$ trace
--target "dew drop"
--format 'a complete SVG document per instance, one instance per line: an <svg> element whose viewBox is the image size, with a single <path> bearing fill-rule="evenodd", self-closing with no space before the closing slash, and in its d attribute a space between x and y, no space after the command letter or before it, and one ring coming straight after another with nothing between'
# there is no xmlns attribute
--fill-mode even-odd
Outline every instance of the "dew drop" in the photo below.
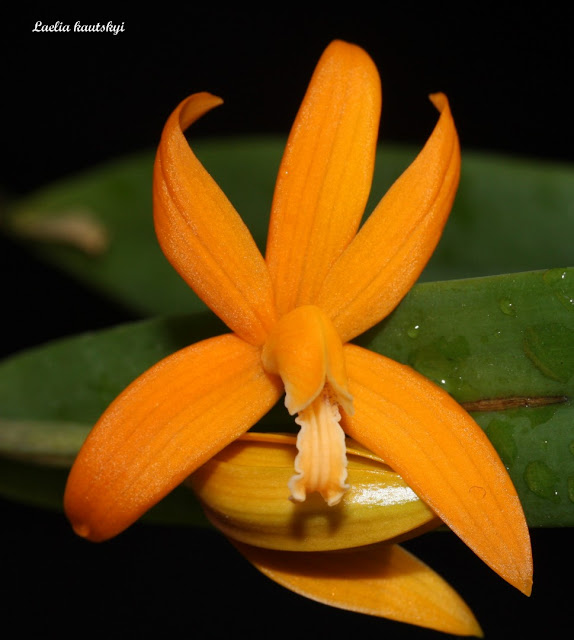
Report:
<svg viewBox="0 0 574 640"><path fill-rule="evenodd" d="M551 289L556 297L565 308L574 311L574 283L572 277L572 270L562 269L551 269L545 272L543 278L545 282Z"/></svg>
<svg viewBox="0 0 574 640"><path fill-rule="evenodd" d="M516 459L518 454L518 449L513 435L514 427L513 423L511 422L495 418L488 425L486 429L486 434L496 449L507 469L512 466Z"/></svg>
<svg viewBox="0 0 574 640"><path fill-rule="evenodd" d="M416 324L412 326L407 330L407 335L411 338L416 338L419 334L420 328L420 324Z"/></svg>
<svg viewBox="0 0 574 640"><path fill-rule="evenodd" d="M455 394L459 392L465 388L464 382L461 376L454 376L444 377L433 380L449 394Z"/></svg>
<svg viewBox="0 0 574 640"><path fill-rule="evenodd" d="M554 268L546 271L543 276L544 280L548 285L552 285L556 283L566 279L567 272L566 269L560 268Z"/></svg>
<svg viewBox="0 0 574 640"><path fill-rule="evenodd" d="M449 339L442 337L413 351L409 358L409 364L421 373L435 382L450 394L468 392L470 388L464 377L465 363L470 354L470 347L465 337L460 336Z"/></svg>
<svg viewBox="0 0 574 640"><path fill-rule="evenodd" d="M536 427L540 425L544 424L550 420L554 415L556 411L559 406L558 404L551 405L533 408L534 407L530 407L528 412L525 413L525 417L527 417L530 422L530 427Z"/></svg>
<svg viewBox="0 0 574 640"><path fill-rule="evenodd" d="M486 494L486 490L481 486L471 486L469 490L469 493L475 498L480 500L485 498Z"/></svg>
<svg viewBox="0 0 574 640"><path fill-rule="evenodd" d="M545 462L538 460L529 463L526 467L524 473L524 479L529 490L539 497L546 499L554 503L560 502L560 498L556 487L559 481L559 477Z"/></svg>
<svg viewBox="0 0 574 640"><path fill-rule="evenodd" d="M501 298L498 303L501 310L505 315L512 316L516 316L516 309L512 301L508 298Z"/></svg>
<svg viewBox="0 0 574 640"><path fill-rule="evenodd" d="M574 351L564 347L574 342L574 331L568 327L559 323L546 323L548 324L535 325L527 328L524 334L523 348L527 356L546 377L565 383L574 375Z"/></svg>

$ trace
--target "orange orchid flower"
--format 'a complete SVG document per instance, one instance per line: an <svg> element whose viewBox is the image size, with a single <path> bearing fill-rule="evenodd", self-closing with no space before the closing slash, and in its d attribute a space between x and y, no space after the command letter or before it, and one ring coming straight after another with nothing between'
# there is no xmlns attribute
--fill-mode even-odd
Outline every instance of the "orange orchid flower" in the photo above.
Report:
<svg viewBox="0 0 574 640"><path fill-rule="evenodd" d="M162 360L132 383L108 408L88 437L70 473L65 498L65 510L77 534L98 542L120 533L212 457L251 428L283 396L300 429L297 441L298 453L289 487L293 501L305 501L307 494L318 492L329 505L336 505L348 491L345 433L386 461L459 537L502 577L525 593L531 592L532 566L528 529L516 491L494 448L474 420L446 393L414 370L348 342L389 315L415 282L437 244L454 200L460 172L459 144L448 102L443 93L430 96L441 116L423 150L383 198L359 231L371 184L381 104L380 80L373 62L361 48L335 40L321 57L291 132L279 171L272 207L265 259L236 211L190 149L182 131L222 100L204 92L185 99L168 118L158 149L153 181L155 227L163 252L181 276L230 329L230 333L194 344Z"/></svg>

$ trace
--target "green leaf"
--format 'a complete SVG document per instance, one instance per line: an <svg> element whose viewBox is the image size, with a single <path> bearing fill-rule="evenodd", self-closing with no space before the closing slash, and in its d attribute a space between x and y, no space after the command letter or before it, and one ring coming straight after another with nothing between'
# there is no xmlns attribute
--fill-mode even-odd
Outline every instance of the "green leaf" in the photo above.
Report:
<svg viewBox="0 0 574 640"><path fill-rule="evenodd" d="M574 396L574 268L416 285L390 317L360 338L360 344L416 368L465 404L493 442L516 484L531 526L574 526L574 407L570 399ZM46 433L52 423L56 450L59 442L58 423L68 432L94 422L114 397L139 374L166 355L193 342L226 331L208 312L187 316L153 319L55 342L13 357L0 364L0 428L12 421L41 425L37 442L46 448L42 453L35 447L31 458L55 456ZM16 474L0 484L0 491L6 494L21 489L20 497L44 489L27 478L24 465L21 482ZM280 402L256 428L282 430L294 425ZM21 447L12 454L23 456Z"/></svg>
<svg viewBox="0 0 574 640"><path fill-rule="evenodd" d="M574 526L574 328L574 269L555 269L545 271L463 280L432 283L415 286L403 302L388 319L362 336L359 341L365 346L413 367L442 387L467 407L493 443L506 466L518 491L530 526ZM497 405L506 407L494 411ZM471 411L478 406L482 411Z"/></svg>
<svg viewBox="0 0 574 640"><path fill-rule="evenodd" d="M153 154L149 153L116 161L53 185L12 205L5 220L6 229L28 240L41 256L143 315L179 313L201 310L204 306L171 268L160 251L153 230L151 192ZM440 244L422 277L425 281L480 276L553 267L571 264L571 250L568 240L573 235L574 167L465 152L463 156L462 177L454 208ZM284 144L284 140L276 138L239 138L194 142L193 148L245 220L260 247L264 247L274 184ZM368 213L417 153L413 148L383 146L379 151ZM68 238L61 237L67 228Z"/></svg>
<svg viewBox="0 0 574 640"><path fill-rule="evenodd" d="M7 420L47 420L70 423L93 424L115 396L142 372L167 355L188 344L228 329L210 313L206 312L195 316L167 318L120 326L110 330L83 334L72 338L55 341L44 346L23 352L0 363L0 418Z"/></svg>
<svg viewBox="0 0 574 640"><path fill-rule="evenodd" d="M224 326L209 313L191 318L174 318L123 326L110 330L59 341L25 352L0 363L0 485L0 496L34 506L60 510L69 466L85 437L105 407L135 377L158 360L191 341L209 336L213 330L223 332ZM173 492L144 516L144 520L152 523L209 526L199 504L190 491L182 487Z"/></svg>

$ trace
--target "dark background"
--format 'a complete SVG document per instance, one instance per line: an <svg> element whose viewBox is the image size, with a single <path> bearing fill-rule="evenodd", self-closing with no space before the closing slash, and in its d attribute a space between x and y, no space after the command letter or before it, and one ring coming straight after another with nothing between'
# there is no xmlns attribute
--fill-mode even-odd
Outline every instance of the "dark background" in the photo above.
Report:
<svg viewBox="0 0 574 640"><path fill-rule="evenodd" d="M156 146L166 116L187 94L204 89L223 96L225 103L195 127L194 136L287 133L316 61L329 41L338 37L362 45L375 60L383 80L382 140L423 144L436 118L425 96L440 89L449 96L463 147L551 160L572 161L571 98L572 57L568 19L552 6L528 13L501 8L498 3L485 3L448 13L440 4L421 10L419 3L379 4L375 12L354 2L343 14L325 5L322 10L272 4L266 14L244 4L226 9L158 4L150 12L116 9L62 11L45 4L2 10L2 169L0 188L4 199L25 194L52 181L120 155ZM216 638L247 634L252 638L383 635L387 637L430 638L439 634L330 609L290 594L257 574L218 534L137 524L114 541L95 546L74 537L62 515L5 502L1 502L0 573L6 594L2 600L4 624L17 623L19 636L53 633L62 637L104 632L108 637L183 637ZM530 601L514 591L488 569L453 535L435 534L413 541L410 547L461 591L490 638L516 637L529 631L561 636L560 627L570 622L568 578L572 576L571 530L534 530L535 588ZM60 336L113 325L132 318L130 312L81 288L70 279L33 259L22 247L0 236L3 336L0 349L3 356ZM66 24L125 23L123 34L32 33L35 23L54 24L58 19Z"/></svg>

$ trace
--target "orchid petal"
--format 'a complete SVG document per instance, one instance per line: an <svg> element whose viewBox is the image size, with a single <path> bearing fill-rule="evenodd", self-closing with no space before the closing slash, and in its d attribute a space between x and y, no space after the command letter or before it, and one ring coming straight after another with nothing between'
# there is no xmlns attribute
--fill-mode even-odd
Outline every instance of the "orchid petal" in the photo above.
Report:
<svg viewBox="0 0 574 640"><path fill-rule="evenodd" d="M532 587L532 563L529 533L520 502L511 480L497 453L482 430L458 403L440 388L412 369L382 356L353 345L346 345L344 349L351 390L355 399L355 414L344 417L343 427L349 435L382 457L461 539L498 574L527 595Z"/></svg>
<svg viewBox="0 0 574 640"><path fill-rule="evenodd" d="M229 334L201 342L181 350L161 361L133 382L110 406L93 429L81 450L69 476L65 498L66 512L77 533L94 541L104 540L121 532L207 460L247 430L275 404L283 390L279 380L266 374L260 363L260 350L242 341L234 335Z"/></svg>
<svg viewBox="0 0 574 640"><path fill-rule="evenodd" d="M197 93L181 102L171 115L165 126L156 158L153 187L155 228L162 250L172 265L197 294L234 332L251 344L261 344L276 318L270 279L265 262L245 224L221 190L192 152L183 134L183 130L212 108L222 103L221 99L206 93Z"/></svg>
<svg viewBox="0 0 574 640"><path fill-rule="evenodd" d="M336 399L348 412L352 412L352 398L349 393L341 340L329 319L319 308L308 305L297 308L282 317L273 328L262 350L262 364L268 372L280 375L285 386L286 394L285 404L290 414L295 414L307 408L319 395L328 382Z"/></svg>
<svg viewBox="0 0 574 640"><path fill-rule="evenodd" d="M482 636L481 629L469 608L455 591L434 571L399 546L381 544L340 552L279 552L250 546L232 541L237 549L260 571L272 580L298 594L330 606L417 625L452 634Z"/></svg>
<svg viewBox="0 0 574 640"><path fill-rule="evenodd" d="M316 303L328 314L345 342L364 332L389 314L414 284L435 249L451 209L459 179L460 169L460 150L456 131L446 96L434 93L430 98L441 114L435 129L418 157L394 184L367 220L353 241L328 273Z"/></svg>
<svg viewBox="0 0 574 640"><path fill-rule="evenodd" d="M292 129L280 167L273 201L266 258L274 285L278 309L281 315L300 305L313 303L327 271L354 236L364 212L372 181L381 104L381 91L378 73L370 57L360 47L336 40L328 46L319 61Z"/></svg>

